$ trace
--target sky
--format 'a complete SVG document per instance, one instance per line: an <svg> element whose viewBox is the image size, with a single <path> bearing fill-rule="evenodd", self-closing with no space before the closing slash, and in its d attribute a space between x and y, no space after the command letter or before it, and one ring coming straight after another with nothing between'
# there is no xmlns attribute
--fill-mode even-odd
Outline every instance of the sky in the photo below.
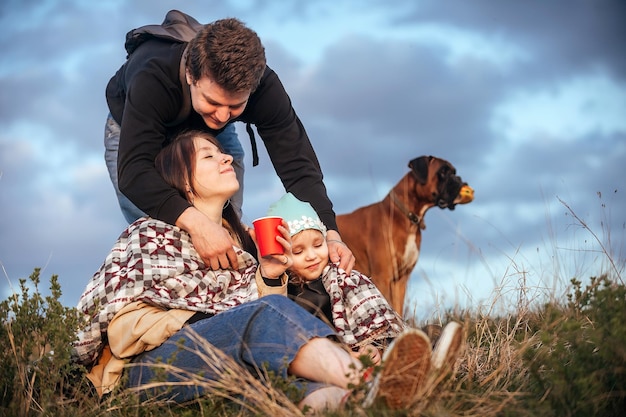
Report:
<svg viewBox="0 0 626 417"><path fill-rule="evenodd" d="M452 211L433 208L426 213L420 257L409 284L406 306L419 321L435 317L452 308L482 309L516 307L521 299L535 301L567 284L571 278L585 279L608 271L623 281L626 247L626 46L626 2L615 0L491 1L487 0L283 1L261 0L168 1L4 0L0 8L0 299L6 299L36 267L42 268L42 291L52 275L58 275L64 304L72 307L125 226L104 162L103 133L107 112L104 87L126 57L123 47L125 32L140 25L160 23L168 10L176 8L204 23L224 17L237 17L258 33L264 44L269 65L278 73L315 148L336 213L344 213L381 200L408 171L408 160L426 154L449 160L475 191L475 200ZM236 127L247 154L243 218L249 224L285 192L261 144L259 166L252 167L250 145L243 126Z"/></svg>

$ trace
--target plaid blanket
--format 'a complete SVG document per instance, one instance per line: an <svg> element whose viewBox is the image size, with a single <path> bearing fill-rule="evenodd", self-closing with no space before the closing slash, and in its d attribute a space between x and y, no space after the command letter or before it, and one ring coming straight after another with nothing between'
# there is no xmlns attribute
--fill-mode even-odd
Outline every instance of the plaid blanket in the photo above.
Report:
<svg viewBox="0 0 626 417"><path fill-rule="evenodd" d="M257 262L250 254L235 247L239 263L237 270L210 270L196 252L187 233L177 227L155 219L141 218L129 226L120 236L102 265L92 278L79 300L77 308L88 324L78 334L78 339L74 346L74 359L87 366L96 360L105 344L105 335L109 323L118 311L131 302L140 301L167 309L181 309L216 314L258 297L255 275Z"/></svg>
<svg viewBox="0 0 626 417"><path fill-rule="evenodd" d="M331 301L333 323L337 332L345 344L356 347L370 343L396 337L406 327L404 323L370 279L366 276L353 269L350 275L330 262L322 273L322 281Z"/></svg>

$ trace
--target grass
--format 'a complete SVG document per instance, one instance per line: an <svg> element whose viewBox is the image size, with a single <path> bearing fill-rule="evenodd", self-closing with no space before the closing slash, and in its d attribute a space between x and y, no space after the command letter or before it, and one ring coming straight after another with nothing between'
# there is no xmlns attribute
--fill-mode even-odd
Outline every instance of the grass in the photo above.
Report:
<svg viewBox="0 0 626 417"><path fill-rule="evenodd" d="M365 410L356 402L337 412L328 412L326 416L447 416L622 416L626 409L626 289L621 275L624 260L610 253L610 236L599 237L563 203L573 218L596 239L607 262L606 270L597 276L575 278L568 281L562 294L550 293L538 298L536 288L528 288L522 272L517 284L517 302L505 313L496 313L500 295L496 294L491 304L462 310L456 309L440 313L445 321L454 319L463 323L467 342L453 376L428 386L409 410L393 412L380 405ZM133 391L118 391L100 400L89 394L82 370L69 362L70 344L78 323L73 309L62 306L59 301L61 290L55 275L50 278L50 296L43 297L39 291L40 271L36 268L28 280L20 280L21 291L0 304L0 416L117 416L122 417L177 416L295 416L303 414L290 402L291 394L283 381L270 373L260 380L240 368L227 357L205 344L198 354L223 377L217 381L206 380L200 375L187 375L188 384L204 387L211 394L189 404L180 405L156 400L140 401ZM167 372L173 371L167 363L157 364Z"/></svg>

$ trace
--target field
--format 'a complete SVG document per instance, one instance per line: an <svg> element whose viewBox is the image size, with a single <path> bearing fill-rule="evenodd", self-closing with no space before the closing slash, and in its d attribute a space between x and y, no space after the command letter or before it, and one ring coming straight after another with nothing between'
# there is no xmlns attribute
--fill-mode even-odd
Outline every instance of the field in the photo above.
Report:
<svg viewBox="0 0 626 417"><path fill-rule="evenodd" d="M378 404L366 410L357 402L349 402L344 410L324 414L330 416L537 416L620 416L626 413L626 289L623 279L624 258L616 253L592 231L588 230L602 249L607 269L592 277L556 277L562 281L562 292L529 287L523 278L514 283L517 303L505 313L499 313L500 295L494 294L492 303L485 306L440 312L441 318L463 322L466 343L453 375L427 387L409 410L393 412ZM69 362L70 345L78 323L73 309L60 304L61 289L55 275L49 279L49 295L42 296L39 268L27 279L20 280L21 292L0 303L0 416L125 416L285 416L304 415L291 402L283 381L269 374L264 381L256 379L207 346L203 353L207 363L218 364L223 377L220 381L207 381L196 375L189 375L190 383L205 386L213 395L183 406L157 401L140 402L133 392L118 391L100 400L89 393L80 369L73 367ZM411 323L418 327L426 323Z"/></svg>

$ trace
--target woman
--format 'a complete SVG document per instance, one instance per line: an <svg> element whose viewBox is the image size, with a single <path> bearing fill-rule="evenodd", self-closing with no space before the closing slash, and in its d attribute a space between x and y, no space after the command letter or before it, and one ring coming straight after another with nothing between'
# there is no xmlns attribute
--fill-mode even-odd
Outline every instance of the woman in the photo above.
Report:
<svg viewBox="0 0 626 417"><path fill-rule="evenodd" d="M150 366L161 360L187 373L203 373L205 377L217 379L188 342L197 336L223 352L255 376L264 368L286 379L291 375L298 379L292 383L304 392L297 406L317 409L336 408L349 396L353 387L370 378L360 362L351 356L345 347L336 342L336 335L330 327L285 297L287 280L285 272L292 264L291 241L286 223L279 227L282 236L278 238L286 253L282 255L255 258L256 248L253 241L229 204L229 199L239 187L232 165L232 157L223 153L214 137L207 133L192 131L180 135L158 155L155 165L162 177L195 207L230 233L238 259L238 268L214 271L204 263L195 250L187 233L176 227L155 219L141 218L129 226L122 234L102 266L89 283L77 306L89 322L79 334L75 347L76 360L92 368L88 376L100 394L110 392L117 384L126 363L133 362L128 369L128 387L140 387L154 381L156 371ZM422 332L408 332L398 338L388 364L372 382L368 398L414 395L430 363L430 342ZM205 393L201 387L182 383L184 378L173 372L165 376L167 381L181 384L168 387L167 395L182 403ZM400 365L403 373L401 382L397 377Z"/></svg>

